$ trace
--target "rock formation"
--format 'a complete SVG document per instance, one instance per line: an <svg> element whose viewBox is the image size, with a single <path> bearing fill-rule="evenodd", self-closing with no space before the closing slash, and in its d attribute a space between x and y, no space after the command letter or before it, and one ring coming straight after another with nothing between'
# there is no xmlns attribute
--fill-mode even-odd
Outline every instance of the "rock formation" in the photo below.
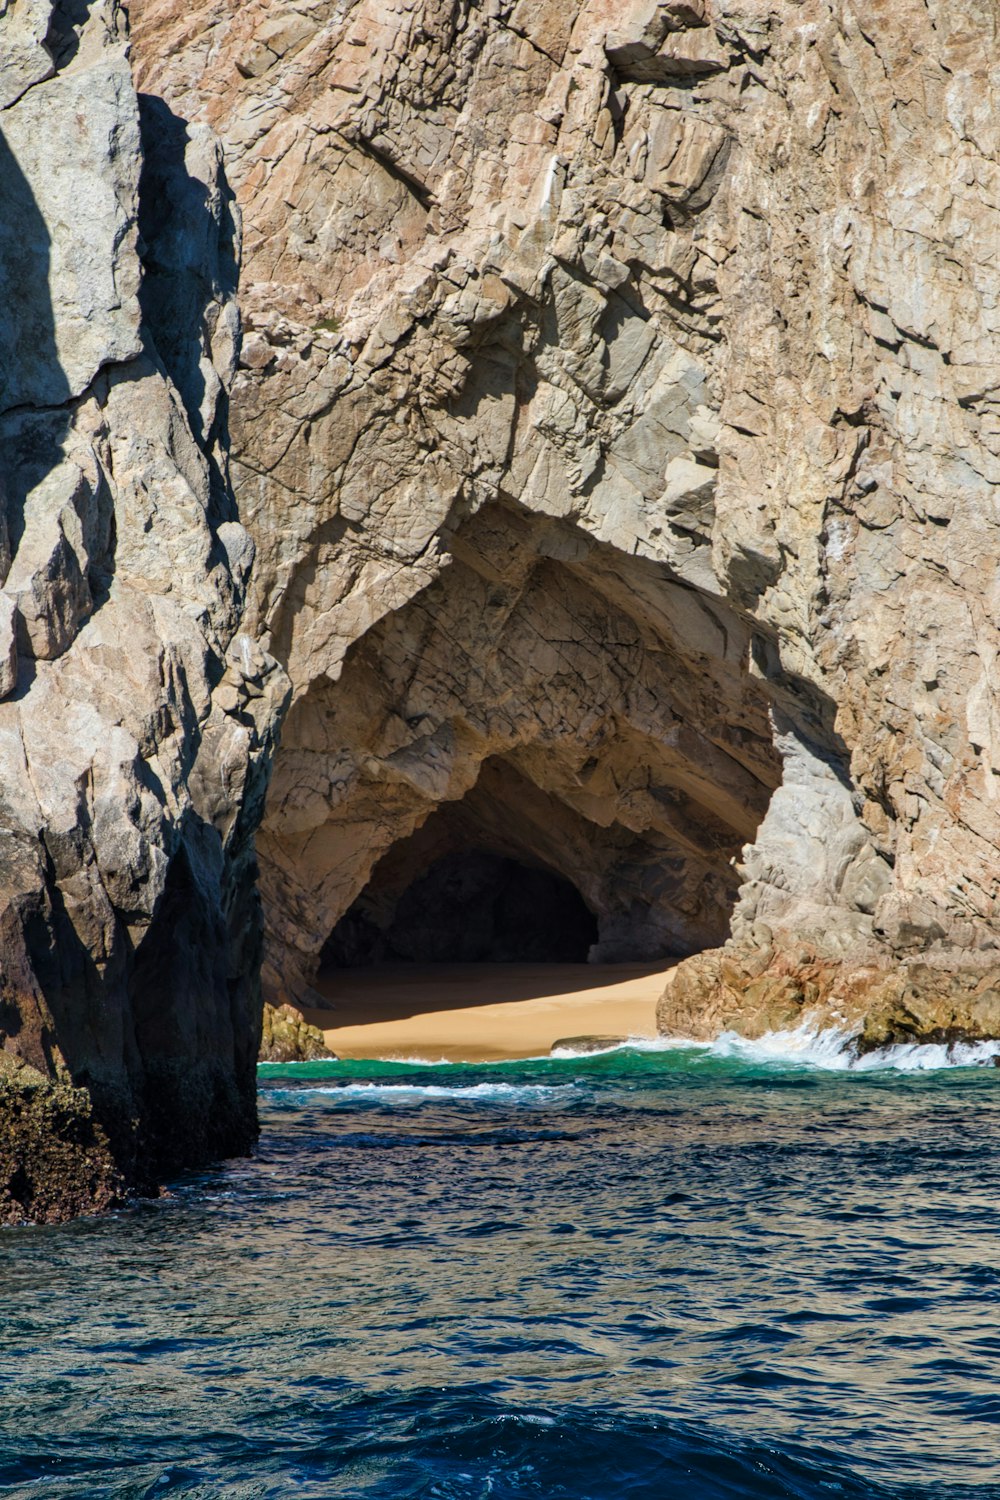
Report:
<svg viewBox="0 0 1000 1500"><path fill-rule="evenodd" d="M977 0L706 0L134 0L132 14L138 111L115 7L18 0L3 13L2 401L7 485L0 628L5 1054L90 1095L92 1120L129 1171L139 1141L151 1171L252 1137L251 1062L257 1034L252 839L287 668L294 689L259 843L270 999L305 1001L322 952L346 913L396 900L434 862L481 853L569 879L598 923L594 958L689 955L663 1002L665 1029L786 1024L811 1008L887 1035L995 1031L1000 825L996 606L998 125L996 6ZM233 300L238 205L245 226L240 357Z"/></svg>
<svg viewBox="0 0 1000 1500"><path fill-rule="evenodd" d="M521 36L521 20L465 8L411 6L386 23L384 6L312 7L307 15L247 4L216 18L148 0L133 10L141 84L219 131L247 228L241 299L247 334L233 398L234 473L242 511L257 543L253 616L268 648L286 664L295 687L259 849L270 936L266 977L274 998L303 999L325 941L384 856L408 843L414 875L432 858L474 846L569 877L599 918L595 956L610 959L696 951L724 939L738 883L730 862L754 834L780 776L763 680L746 672L751 633L708 567L717 437L710 356L717 337L701 314L675 327L673 278L641 257L664 239L662 198L632 173L625 235L621 152L631 150L605 108L612 83L600 17L580 15L580 43L569 50L572 11L545 13L556 35Z"/></svg>
<svg viewBox="0 0 1000 1500"><path fill-rule="evenodd" d="M895 0L855 10L846 0L489 0L321 0L137 1L134 12L142 84L218 130L248 231L241 299L248 332L234 394L234 475L257 550L252 619L295 685L261 843L271 991L301 999L328 933L364 889L380 856L424 836L420 857L475 844L568 875L599 919L598 957L695 953L664 1002L663 1026L754 1022L747 985L798 976L892 974L901 992L914 957L930 972L988 969L997 957L1000 740L995 699L997 411L997 13L988 0Z"/></svg>
<svg viewBox="0 0 1000 1500"><path fill-rule="evenodd" d="M336 1058L327 1046L321 1031L306 1022L295 1008L287 1004L276 1007L265 1003L263 1010L263 1026L258 1059L263 1062L282 1063Z"/></svg>
<svg viewBox="0 0 1000 1500"><path fill-rule="evenodd" d="M259 935L253 842L286 685L281 669L240 626L253 543L239 521L227 473L225 394L236 358L238 323L234 302L237 227L217 145L205 126L187 128L156 100L140 111L128 63L123 14L114 0L85 5L18 0L0 13L0 479L0 1222L30 1216L53 1219L109 1202L131 1185L149 1186L170 1170L247 1148L256 1135L254 1065L260 1026Z"/></svg>

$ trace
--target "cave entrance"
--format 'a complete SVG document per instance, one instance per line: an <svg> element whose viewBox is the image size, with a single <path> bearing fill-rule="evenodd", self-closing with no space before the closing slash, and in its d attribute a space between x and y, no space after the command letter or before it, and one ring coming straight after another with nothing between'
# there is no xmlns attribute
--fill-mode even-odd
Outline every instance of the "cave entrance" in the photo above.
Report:
<svg viewBox="0 0 1000 1500"><path fill-rule="evenodd" d="M365 974L395 966L410 984L419 966L452 970L440 983L460 985L458 969L476 967L475 991L485 1005L489 966L535 968L537 986L555 983L555 969L653 968L726 941L741 881L740 855L753 838L781 776L765 679L749 671L750 629L726 603L679 578L663 563L622 553L572 528L500 501L480 508L450 540L451 561L440 577L385 614L351 645L334 674L315 680L288 712L257 846L269 935L263 978L267 996L312 1004L367 991Z"/></svg>
<svg viewBox="0 0 1000 1500"><path fill-rule="evenodd" d="M371 883L334 928L322 952L322 969L392 964L549 963L585 963L598 937L598 921L572 883L552 870L524 863L488 848L474 847L442 854L397 897L383 886L377 867Z"/></svg>
<svg viewBox="0 0 1000 1500"><path fill-rule="evenodd" d="M391 845L374 865L362 890L331 930L322 951L319 970L333 978L337 971L389 966L585 964L593 959L601 937L596 889L579 852L568 851L554 802L540 797L508 763L488 760L480 769L475 785L461 798L441 804L411 832Z"/></svg>

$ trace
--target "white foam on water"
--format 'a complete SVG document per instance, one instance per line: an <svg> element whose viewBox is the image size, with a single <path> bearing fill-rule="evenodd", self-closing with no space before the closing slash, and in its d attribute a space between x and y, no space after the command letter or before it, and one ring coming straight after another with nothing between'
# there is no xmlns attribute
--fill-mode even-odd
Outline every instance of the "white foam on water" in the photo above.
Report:
<svg viewBox="0 0 1000 1500"><path fill-rule="evenodd" d="M835 1027L821 1029L810 1023L802 1023L796 1028L772 1032L755 1039L747 1039L731 1031L723 1033L706 1049L711 1056L735 1058L753 1063L797 1064L826 1070L864 1072L892 1070L904 1072L926 1071L987 1065L1000 1055L1000 1041L895 1044L858 1056L855 1045L855 1033Z"/></svg>
<svg viewBox="0 0 1000 1500"><path fill-rule="evenodd" d="M903 1071L914 1071L991 1065L1000 1054L1000 1041L990 1040L977 1042L963 1042L951 1044L901 1044L873 1052L855 1060L853 1065L856 1070L862 1071L888 1067Z"/></svg>
<svg viewBox="0 0 1000 1500"><path fill-rule="evenodd" d="M470 1065L459 1060L440 1057L434 1058L415 1055L393 1055L389 1057L381 1057L374 1059L350 1059L354 1061L372 1061L408 1067L433 1068L461 1065ZM485 1066L489 1064L483 1063L476 1066Z"/></svg>
<svg viewBox="0 0 1000 1500"><path fill-rule="evenodd" d="M758 1038L749 1039L729 1030L708 1043L673 1036L635 1037L599 1050L560 1048L551 1053L553 1058L580 1060L622 1051L655 1053L683 1051L701 1053L705 1057L729 1058L757 1065L785 1065L810 1067L824 1070L860 1072L885 1071L915 1072L989 1065L1000 1056L1000 1040L951 1043L911 1043L891 1045L859 1056L855 1046L856 1032L838 1027L821 1028L805 1021L797 1027L767 1033Z"/></svg>
<svg viewBox="0 0 1000 1500"><path fill-rule="evenodd" d="M630 1038L620 1046L631 1051L650 1052L698 1051L706 1049L708 1044L684 1037L664 1035L653 1037L643 1036Z"/></svg>
<svg viewBox="0 0 1000 1500"><path fill-rule="evenodd" d="M651 1037L645 1036L633 1036L600 1048L587 1047L583 1048L563 1047L554 1048L549 1054L529 1060L535 1061L558 1060L584 1060L589 1057L605 1056L621 1052L662 1052L706 1050L707 1044L684 1038L664 1036Z"/></svg>
<svg viewBox="0 0 1000 1500"><path fill-rule="evenodd" d="M617 1052L631 1048L631 1044L627 1042L618 1042L599 1048L589 1047L576 1049L571 1047L555 1047L547 1054L530 1059L532 1061L565 1060L577 1060L593 1057L605 1056Z"/></svg>
<svg viewBox="0 0 1000 1500"><path fill-rule="evenodd" d="M803 1065L834 1070L848 1070L856 1060L850 1033L839 1028L820 1029L806 1022L795 1028L772 1032L755 1039L746 1038L733 1031L724 1031L706 1048L710 1055L722 1058L734 1058L756 1064L778 1063Z"/></svg>
<svg viewBox="0 0 1000 1500"><path fill-rule="evenodd" d="M806 1021L796 1027L772 1032L751 1039L727 1030L708 1043L676 1036L632 1037L600 1049L560 1047L548 1054L515 1060L497 1059L475 1063L477 1070L558 1061L580 1061L622 1053L693 1053L708 1058L731 1059L753 1065L796 1066L843 1072L914 1072L986 1066L1000 1058L1000 1040L947 1043L901 1043L858 1055L855 1031L836 1027L821 1028ZM315 1093L347 1099L428 1099L525 1101L558 1096L578 1086L574 1083L483 1082L472 1084L361 1081L312 1085L304 1083L270 1090L277 1097ZM392 1058L401 1065L445 1070L470 1065L441 1058Z"/></svg>
<svg viewBox="0 0 1000 1500"><path fill-rule="evenodd" d="M458 1102L485 1100L500 1100L504 1102L526 1102L561 1095L574 1088L573 1084L553 1085L517 1084L500 1082L450 1086L439 1084L352 1082L331 1086L299 1087L291 1089L275 1089L270 1092L279 1097L326 1095L340 1099L361 1099L405 1102L423 1099L446 1099Z"/></svg>

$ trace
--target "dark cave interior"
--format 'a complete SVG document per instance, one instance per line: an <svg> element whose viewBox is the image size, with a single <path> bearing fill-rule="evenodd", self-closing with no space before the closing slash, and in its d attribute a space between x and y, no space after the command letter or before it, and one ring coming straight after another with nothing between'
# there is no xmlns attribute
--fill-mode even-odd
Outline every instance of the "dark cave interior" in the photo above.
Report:
<svg viewBox="0 0 1000 1500"><path fill-rule="evenodd" d="M598 937L598 923L571 882L545 867L528 865L489 849L473 847L443 854L397 896L388 891L377 867L369 886L336 925L325 946L320 966L324 968L357 967L390 963L585 962Z"/></svg>

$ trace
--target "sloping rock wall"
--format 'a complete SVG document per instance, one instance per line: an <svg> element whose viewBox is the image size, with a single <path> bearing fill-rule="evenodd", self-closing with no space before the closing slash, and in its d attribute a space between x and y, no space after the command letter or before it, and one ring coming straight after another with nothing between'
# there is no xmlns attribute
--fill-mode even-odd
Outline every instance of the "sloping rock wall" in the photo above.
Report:
<svg viewBox="0 0 1000 1500"><path fill-rule="evenodd" d="M253 844L286 686L283 672L243 627L244 593L253 548L232 500L224 441L224 398L235 364L239 322L232 299L238 243L218 146L204 125L187 129L156 104L141 112L130 72L123 12L113 0L78 6L21 0L0 14L0 759L0 1220L53 1217L104 1204L130 1185L149 1186L169 1170L249 1147L255 1136L254 1067L260 1026L258 909Z"/></svg>
<svg viewBox="0 0 1000 1500"><path fill-rule="evenodd" d="M689 952L727 939L732 953L858 965L990 966L998 938L995 496L998 477L996 8L986 0L895 0L857 10L844 0L490 0L217 3L136 0L136 33L143 84L219 131L248 231L242 300L249 329L234 399L235 484L259 553L251 606L266 643L288 666L295 692L262 842L271 988L301 996L324 939L385 850L499 764L506 850L571 866L614 952ZM690 959L693 1014L720 992L712 961Z"/></svg>

